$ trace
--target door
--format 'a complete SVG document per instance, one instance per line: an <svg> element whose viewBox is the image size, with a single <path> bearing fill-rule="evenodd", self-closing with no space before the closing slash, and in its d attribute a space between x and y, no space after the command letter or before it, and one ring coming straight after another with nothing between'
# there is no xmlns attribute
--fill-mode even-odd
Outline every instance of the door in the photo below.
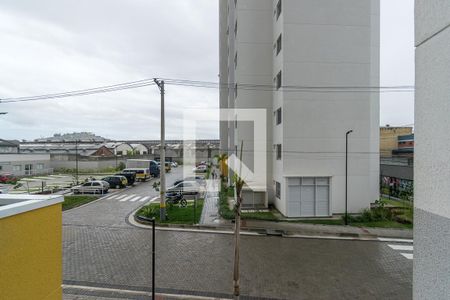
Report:
<svg viewBox="0 0 450 300"><path fill-rule="evenodd" d="M33 166L32 164L26 164L25 167L25 175L32 175L33 171L32 172Z"/></svg>
<svg viewBox="0 0 450 300"><path fill-rule="evenodd" d="M300 177L296 178L288 178L287 183L288 183L287 200L287 217L305 217L328 216L330 215L329 210L330 193L329 192L329 178L325 177Z"/></svg>

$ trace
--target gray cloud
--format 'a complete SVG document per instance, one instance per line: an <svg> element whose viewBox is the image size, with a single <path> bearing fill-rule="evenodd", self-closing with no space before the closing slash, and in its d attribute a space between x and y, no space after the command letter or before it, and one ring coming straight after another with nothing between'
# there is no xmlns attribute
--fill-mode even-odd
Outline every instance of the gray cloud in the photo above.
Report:
<svg viewBox="0 0 450 300"><path fill-rule="evenodd" d="M217 1L207 0L144 0L122 1L113 0L79 1L72 0L64 1L53 0L31 1L3 0L0 4L0 98L24 96L87 88L152 77L183 78L198 80L217 81L218 67L218 10ZM0 111L9 111L8 115L0 117L0 137L30 139L51 135L55 132L91 131L109 138L126 139L159 137L159 94L156 87L146 87L138 89L82 97L15 104L0 104ZM410 84L414 81L413 48L413 0L382 1L382 85ZM167 138L178 138L182 136L181 119L184 110L190 108L215 108L218 104L218 90L170 86L166 87ZM395 124L413 123L412 94L383 94L381 105L381 122ZM218 136L218 124L211 124L199 130L199 135L204 138Z"/></svg>

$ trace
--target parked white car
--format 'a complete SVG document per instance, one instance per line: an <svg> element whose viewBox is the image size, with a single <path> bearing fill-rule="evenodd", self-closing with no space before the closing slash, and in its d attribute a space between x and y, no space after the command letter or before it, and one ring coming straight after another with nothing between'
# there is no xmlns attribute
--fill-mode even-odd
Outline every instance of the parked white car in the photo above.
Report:
<svg viewBox="0 0 450 300"><path fill-rule="evenodd" d="M206 173L208 168L206 165L200 165L198 166L194 168L193 167L193 172L196 173Z"/></svg>
<svg viewBox="0 0 450 300"><path fill-rule="evenodd" d="M103 181L99 180L95 180L93 181L87 182L81 185L72 188L71 190L72 190L74 194L84 194L88 193L97 194L103 194L108 192L109 188L110 187L108 182Z"/></svg>

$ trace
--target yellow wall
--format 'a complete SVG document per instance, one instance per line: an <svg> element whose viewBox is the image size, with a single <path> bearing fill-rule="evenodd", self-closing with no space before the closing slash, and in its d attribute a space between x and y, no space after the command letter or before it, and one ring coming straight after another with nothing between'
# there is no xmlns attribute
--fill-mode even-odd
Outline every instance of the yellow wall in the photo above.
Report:
<svg viewBox="0 0 450 300"><path fill-rule="evenodd" d="M380 155L383 157L388 157L392 156L392 150L398 149L398 136L412 134L412 127L380 127Z"/></svg>
<svg viewBox="0 0 450 300"><path fill-rule="evenodd" d="M0 219L0 299L11 300L44 300L62 299L62 219L61 204L53 205Z"/></svg>

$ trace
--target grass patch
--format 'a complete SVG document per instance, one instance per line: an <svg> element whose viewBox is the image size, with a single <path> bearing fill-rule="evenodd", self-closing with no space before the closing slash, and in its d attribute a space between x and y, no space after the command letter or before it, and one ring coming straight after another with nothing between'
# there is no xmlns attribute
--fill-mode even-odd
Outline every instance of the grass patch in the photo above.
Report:
<svg viewBox="0 0 450 300"><path fill-rule="evenodd" d="M95 200L99 198L97 196L85 195L71 195L69 196L64 196L64 201L62 204L62 209L63 211L71 209L77 207Z"/></svg>
<svg viewBox="0 0 450 300"><path fill-rule="evenodd" d="M242 219L245 220L254 220L273 221L278 221L278 218L271 212L270 211L266 212L248 212L242 211L241 216Z"/></svg>
<svg viewBox="0 0 450 300"><path fill-rule="evenodd" d="M413 228L413 224L405 224L394 221L386 220L382 221L359 222L349 222L349 226L360 227L383 228L392 228L409 229ZM301 220L289 221L287 222L296 223L316 224L323 225L344 225L344 221L341 219L319 219L315 220L314 218L310 220Z"/></svg>
<svg viewBox="0 0 450 300"><path fill-rule="evenodd" d="M167 216L166 220L162 222L160 219L159 203L154 203L145 206L140 209L136 214L149 218L155 218L156 222L160 224L198 224L200 220L204 202L204 200L196 200L196 208L194 209L194 202L188 202L188 204L185 208L178 205L168 205L166 208L166 212ZM194 216L194 212L195 210L195 219Z"/></svg>
<svg viewBox="0 0 450 300"><path fill-rule="evenodd" d="M296 223L317 224L324 225L344 225L344 221L341 219L311 219L307 220L297 220L289 221L287 222Z"/></svg>

